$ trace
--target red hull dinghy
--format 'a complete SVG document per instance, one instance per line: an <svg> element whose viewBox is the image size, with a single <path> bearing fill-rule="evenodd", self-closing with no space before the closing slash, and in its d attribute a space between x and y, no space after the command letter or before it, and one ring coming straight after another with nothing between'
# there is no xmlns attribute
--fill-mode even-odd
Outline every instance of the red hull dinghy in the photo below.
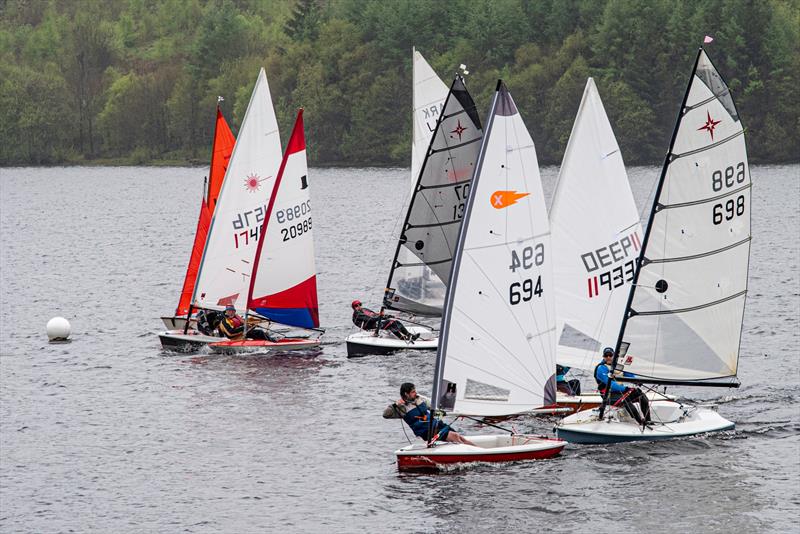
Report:
<svg viewBox="0 0 800 534"><path fill-rule="evenodd" d="M436 442L430 447L423 443L416 443L396 451L398 469L402 471L438 470L444 467L453 465L479 462L484 463L493 463L527 461L551 458L559 454L567 443L561 440L538 436L516 434L514 435L486 435L464 436L477 446L472 446L458 443Z"/></svg>
<svg viewBox="0 0 800 534"><path fill-rule="evenodd" d="M236 341L229 340L212 343L208 345L211 350L216 353L239 353L272 352L304 350L317 348L320 344L319 339L293 338L285 338L276 341L260 340L252 340L252 339Z"/></svg>

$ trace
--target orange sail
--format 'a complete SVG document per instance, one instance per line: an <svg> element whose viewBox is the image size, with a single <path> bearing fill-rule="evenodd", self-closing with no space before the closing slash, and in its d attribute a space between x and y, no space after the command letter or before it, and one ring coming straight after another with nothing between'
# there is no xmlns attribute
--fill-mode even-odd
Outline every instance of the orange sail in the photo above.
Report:
<svg viewBox="0 0 800 534"><path fill-rule="evenodd" d="M235 144L235 139L218 106L216 120L214 140L212 148L212 153L208 194L206 203L212 215L213 214L218 196L224 179L226 170ZM201 243L201 249L205 243Z"/></svg>
<svg viewBox="0 0 800 534"><path fill-rule="evenodd" d="M189 264L188 265L178 306L176 310L176 317L188 314L195 283L209 227L218 196L223 182L230 157L236 140L217 105L215 127L207 197L202 199L201 208Z"/></svg>
<svg viewBox="0 0 800 534"><path fill-rule="evenodd" d="M208 208L204 197L201 200L201 209L198 219L195 237L189 264L188 265L178 306L175 315L182 316L188 314L195 283L211 219L211 212Z"/></svg>

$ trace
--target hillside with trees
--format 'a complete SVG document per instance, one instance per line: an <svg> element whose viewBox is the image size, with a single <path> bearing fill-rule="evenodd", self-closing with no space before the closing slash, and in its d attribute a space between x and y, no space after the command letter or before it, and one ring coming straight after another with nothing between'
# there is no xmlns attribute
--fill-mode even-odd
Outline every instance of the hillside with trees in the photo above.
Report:
<svg viewBox="0 0 800 534"><path fill-rule="evenodd" d="M3 0L0 9L0 165L207 163L217 95L223 96L222 109L235 131L243 116L258 69L265 66L285 140L297 107L304 107L311 165L409 165L411 130L411 48L416 45L447 84L462 62L469 67L468 85L479 107L487 108L498 77L506 81L533 136L541 163L559 164L588 75L595 78L628 165L661 163L699 43L707 33L716 39L706 49L731 88L748 135L751 162L796 162L800 156L800 0L447 0Z"/></svg>

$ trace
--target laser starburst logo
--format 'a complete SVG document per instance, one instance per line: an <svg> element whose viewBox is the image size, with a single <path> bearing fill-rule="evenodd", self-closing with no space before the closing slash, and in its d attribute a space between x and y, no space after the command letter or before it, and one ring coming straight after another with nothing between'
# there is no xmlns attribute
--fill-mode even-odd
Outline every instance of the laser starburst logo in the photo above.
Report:
<svg viewBox="0 0 800 534"><path fill-rule="evenodd" d="M261 186L260 183L268 178L261 178L255 173L250 173L244 180L245 185L246 189L250 192L255 192L259 190Z"/></svg>

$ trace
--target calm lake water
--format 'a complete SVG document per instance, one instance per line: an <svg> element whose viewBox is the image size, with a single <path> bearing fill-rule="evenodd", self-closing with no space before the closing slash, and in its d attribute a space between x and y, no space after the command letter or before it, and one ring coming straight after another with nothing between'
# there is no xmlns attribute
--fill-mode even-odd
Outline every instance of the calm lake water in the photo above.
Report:
<svg viewBox="0 0 800 534"><path fill-rule="evenodd" d="M348 360L343 340L351 331L349 302L357 297L377 308L391 258L409 178L406 169L311 169L320 307L326 342L318 356L270 357L185 356L162 352L158 339L159 316L174 311L191 245L205 169L101 168L0 169L0 531L5 532L576 532L795 532L800 518L800 250L800 165L753 167L753 242L740 362L740 389L682 388L676 394L719 404L720 413L737 423L736 431L663 443L568 447L558 459L523 464L472 467L435 475L400 475L392 451L406 443L401 421L381 419L383 406L397 397L400 383L410 380L429 393L434 356L408 353ZM645 206L660 169L631 168L631 181L639 206ZM46 320L58 314L72 322L73 340L68 344L47 344ZM512 423L520 431L551 432L553 419L520 418ZM546 195L552 194L557 168L543 169Z"/></svg>

